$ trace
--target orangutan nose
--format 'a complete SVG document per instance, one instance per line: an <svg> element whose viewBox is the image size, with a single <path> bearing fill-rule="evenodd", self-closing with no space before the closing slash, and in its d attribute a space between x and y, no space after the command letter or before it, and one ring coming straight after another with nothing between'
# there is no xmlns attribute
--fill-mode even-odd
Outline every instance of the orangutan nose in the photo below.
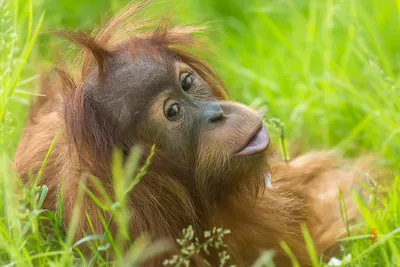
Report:
<svg viewBox="0 0 400 267"><path fill-rule="evenodd" d="M224 115L224 113L220 104L218 103L210 103L206 105L202 115L203 119L203 122L210 124L217 122L223 119Z"/></svg>

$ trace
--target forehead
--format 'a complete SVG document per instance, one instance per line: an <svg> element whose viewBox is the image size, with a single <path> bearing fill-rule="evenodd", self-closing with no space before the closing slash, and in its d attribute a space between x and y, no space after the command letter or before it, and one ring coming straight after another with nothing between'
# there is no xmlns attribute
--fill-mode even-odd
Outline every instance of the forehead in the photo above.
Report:
<svg viewBox="0 0 400 267"><path fill-rule="evenodd" d="M107 67L106 87L116 90L121 90L124 92L134 94L142 98L153 97L161 91L165 89L166 86L170 86L175 82L176 76L176 65L177 59L172 53L160 48L149 46L146 50L140 46L134 49L129 49L117 51Z"/></svg>
<svg viewBox="0 0 400 267"><path fill-rule="evenodd" d="M108 119L110 119L123 128L127 127L144 115L146 115L146 111L148 106L155 97L166 89L171 88L176 84L177 75L176 71L178 59L175 55L168 51L156 46L149 46L145 49L141 46L135 46L128 49L120 49L115 51L105 64L105 76L100 80L97 73L91 73L84 83L86 93L99 112Z"/></svg>

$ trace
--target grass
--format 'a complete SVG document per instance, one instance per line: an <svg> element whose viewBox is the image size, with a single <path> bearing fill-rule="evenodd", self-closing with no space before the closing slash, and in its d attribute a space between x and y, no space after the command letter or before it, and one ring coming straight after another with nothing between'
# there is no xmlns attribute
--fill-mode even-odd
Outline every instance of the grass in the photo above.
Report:
<svg viewBox="0 0 400 267"><path fill-rule="evenodd" d="M355 194L363 219L359 225L348 228L352 235L346 239L341 252L344 266L397 266L400 262L400 180L397 175L400 168L400 75L400 42L398 37L400 1L350 0L308 0L250 0L245 3L238 0L192 0L184 1L172 0L159 5L178 6L174 11L176 21L195 24L204 23L210 26L209 39L215 55L207 57L227 83L234 99L265 110L267 117L275 117L285 124L285 135L289 140L289 151L306 151L323 148L334 148L347 157L372 152L380 157L381 164L392 170L393 184L384 188L388 195L382 196L372 187L370 203L363 203ZM42 32L55 28L92 30L129 1L125 0L98 1L95 5L90 0L72 1L16 0L7 2L0 0L0 216L0 264L10 266L63 266L79 263L86 265L106 264L110 259L100 253L88 261L83 260L71 240L72 232L65 232L61 218L62 211L51 213L41 210L41 204L46 195L46 187L24 188L22 196L16 193L20 186L11 166L13 155L27 117L30 98L38 92L38 68L46 72L54 62L54 52L64 51L66 44L45 35L37 36L38 28ZM151 255L151 251L143 250L148 241L146 236L138 240L133 240L129 256L123 255L118 244L129 237L91 236L80 242L93 242L93 250L107 252L111 246L120 252L115 260L116 265L134 264ZM124 227L123 191L119 190L121 198L117 203L109 202L107 208L115 211L115 218ZM265 253L255 266L272 266L270 254ZM306 242L315 266L323 266L313 251L312 243ZM119 165L116 157L115 173L124 176L128 170ZM369 234L374 227L379 235L372 245ZM138 180L121 183L119 189L125 189L124 185L134 185ZM153 244L152 252L162 249L162 244ZM275 134L274 141L279 142L279 134ZM135 167L133 154L131 168ZM65 56L71 58L69 51Z"/></svg>

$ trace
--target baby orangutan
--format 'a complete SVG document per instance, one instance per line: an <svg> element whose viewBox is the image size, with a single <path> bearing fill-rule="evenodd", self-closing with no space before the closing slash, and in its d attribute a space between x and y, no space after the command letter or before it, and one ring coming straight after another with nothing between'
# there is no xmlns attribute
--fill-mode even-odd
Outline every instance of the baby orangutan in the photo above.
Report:
<svg viewBox="0 0 400 267"><path fill-rule="evenodd" d="M310 263L301 228L304 223L313 237L317 251L327 259L337 245L337 238L347 234L340 215L338 183L345 196L349 221L356 217L355 206L350 200L350 192L357 184L358 173L337 168L349 163L349 169L363 170L362 164L343 162L327 152L314 152L284 163L275 152L267 130L258 113L243 105L226 99L227 92L221 80L204 62L189 52L187 48L197 47L198 41L193 35L199 29L188 27L169 28L163 24L149 33L133 33L122 31L125 36L117 35L116 28L127 25L126 21L132 16L136 7L130 7L116 17L94 37L83 33L63 32L59 34L79 45L85 50L81 77L74 80L64 72L58 71L63 79L63 90L47 90L48 96L37 105L26 127L15 156L15 167L19 175L28 183L30 173L38 174L54 137L58 134L47 164L42 173L40 183L48 186L49 192L43 208L55 210L57 205L56 195L60 184L64 186L64 217L66 225L70 223L79 186L86 174L94 175L106 188L112 188L111 162L113 149L119 146L127 156L134 146L141 147L145 159L152 144L157 146L147 173L132 191L127 202L131 211L130 234L134 239L146 232L155 240L162 239L174 240L181 235L181 230L191 225L199 237L214 226L232 230L224 239L232 262L238 266L250 266L262 250L275 250L275 262L282 267L291 263L279 244L284 239L303 267ZM88 214L92 220L94 233L105 233L103 225L97 218L100 208L85 194L83 209L76 236L77 239L93 232L84 214ZM145 266L160 266L163 256L146 262ZM204 266L203 259L193 259L193 266ZM201 255L214 267L217 259ZM96 194L96 188L89 182L87 187ZM266 177L271 177L272 186L267 186Z"/></svg>

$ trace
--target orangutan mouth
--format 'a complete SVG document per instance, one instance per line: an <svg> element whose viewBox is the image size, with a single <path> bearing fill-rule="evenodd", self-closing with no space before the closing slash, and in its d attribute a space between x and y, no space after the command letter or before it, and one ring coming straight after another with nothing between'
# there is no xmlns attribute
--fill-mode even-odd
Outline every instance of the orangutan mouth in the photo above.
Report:
<svg viewBox="0 0 400 267"><path fill-rule="evenodd" d="M270 138L267 130L264 124L261 124L261 125L254 134L250 136L249 140L246 142L245 146L236 153L237 156L248 156L258 154L264 151L268 148L270 142Z"/></svg>

